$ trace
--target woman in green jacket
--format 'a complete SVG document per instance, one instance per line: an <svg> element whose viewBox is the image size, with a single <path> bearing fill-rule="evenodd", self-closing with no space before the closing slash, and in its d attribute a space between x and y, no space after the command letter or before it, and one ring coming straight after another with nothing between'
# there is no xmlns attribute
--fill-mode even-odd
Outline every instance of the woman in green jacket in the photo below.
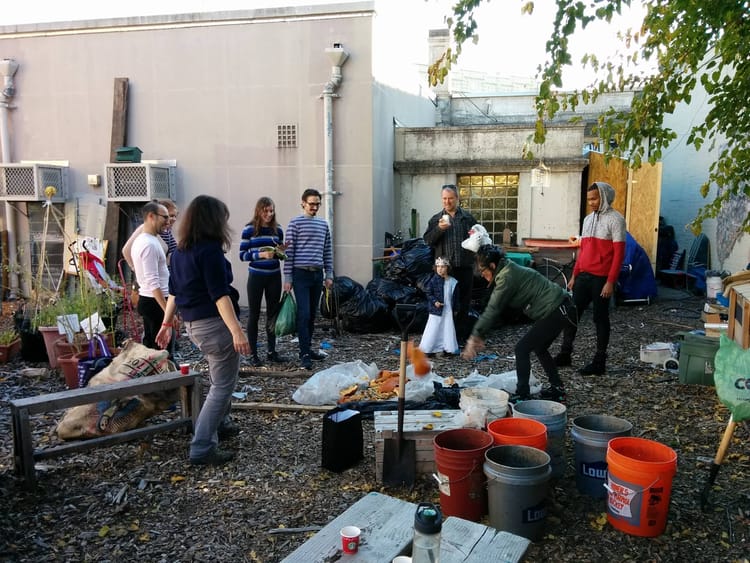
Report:
<svg viewBox="0 0 750 563"><path fill-rule="evenodd" d="M542 389L541 398L564 402L566 394L554 360L549 351L550 346L567 324L577 322L577 314L570 294L535 270L520 266L506 259L502 250L495 246L488 245L480 248L476 257L477 265L481 276L489 282L495 282L487 307L475 324L462 354L464 359L473 359L479 351L483 350L487 336L500 320L506 307L522 311L534 324L515 345L516 369L518 382L516 392L509 400L513 402L531 399L529 383L531 364L530 356L532 351L536 354L549 381L549 386Z"/></svg>

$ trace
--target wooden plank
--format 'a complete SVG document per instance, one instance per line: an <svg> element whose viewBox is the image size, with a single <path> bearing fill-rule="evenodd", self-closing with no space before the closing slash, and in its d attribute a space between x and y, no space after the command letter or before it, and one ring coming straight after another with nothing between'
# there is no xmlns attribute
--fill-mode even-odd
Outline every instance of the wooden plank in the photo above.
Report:
<svg viewBox="0 0 750 563"><path fill-rule="evenodd" d="M69 390L11 401L16 407L28 409L29 414L33 414L62 409L72 406L93 403L103 399L170 390L185 386L194 386L200 374L183 375L178 372L168 372L160 374L107 384Z"/></svg>
<svg viewBox="0 0 750 563"><path fill-rule="evenodd" d="M336 518L286 558L282 563L323 563L345 557L347 562L358 563L379 563L390 562L396 556L407 552L412 540L413 532L413 519L417 505L382 494L373 492L365 496ZM343 556L341 549L340 529L348 525L358 526L362 531L359 550L356 554Z"/></svg>
<svg viewBox="0 0 750 563"><path fill-rule="evenodd" d="M661 196L662 163L658 162L654 164L646 163L636 170L631 169L629 178L627 212L626 218L627 228L630 233L644 250L648 256L654 271L656 270L656 259L658 240L659 215Z"/></svg>
<svg viewBox="0 0 750 563"><path fill-rule="evenodd" d="M69 442L57 446L34 450L34 460L40 460L58 457L70 453L85 451L106 445L107 446L125 442L162 432L188 427L192 424L192 418L181 418L169 421L98 437L89 439Z"/></svg>
<svg viewBox="0 0 750 563"><path fill-rule="evenodd" d="M503 531L498 531L492 528L456 517L447 517L444 523L441 535L441 550L440 559L442 563L485 563L489 562L498 563L516 563L521 561L530 543L528 539Z"/></svg>
<svg viewBox="0 0 750 563"><path fill-rule="evenodd" d="M112 120L109 162L116 162L116 149L127 145L128 100L129 90L129 79L124 77L117 77L114 80L113 95ZM109 265L108 272L114 272L123 247L125 242L119 238L120 212L120 203L108 201L106 205L106 215L104 227L103 239L113 241L108 246L106 254L105 263Z"/></svg>
<svg viewBox="0 0 750 563"><path fill-rule="evenodd" d="M244 403L232 403L231 408L233 409L246 410L262 410L271 411L276 410L291 411L327 412L336 407L334 405L326 406L306 405L273 403L251 402Z"/></svg>

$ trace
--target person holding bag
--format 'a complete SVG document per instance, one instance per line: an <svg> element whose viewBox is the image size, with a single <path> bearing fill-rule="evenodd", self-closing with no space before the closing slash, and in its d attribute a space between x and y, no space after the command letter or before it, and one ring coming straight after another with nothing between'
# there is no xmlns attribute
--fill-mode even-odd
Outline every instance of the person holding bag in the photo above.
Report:
<svg viewBox="0 0 750 563"><path fill-rule="evenodd" d="M169 295L163 323L156 342L163 348L169 344L175 312L179 310L190 340L201 351L208 362L210 387L197 421L190 447L190 463L194 465L221 465L235 458L234 452L218 449L219 439L236 435L238 431L229 418L232 394L238 381L241 355L250 353L250 344L239 322L239 293L232 286L233 277L230 263L225 257L225 251L230 248L229 210L223 202L211 196L202 195L195 198L186 209L179 230L178 247L172 258L172 270L169 282Z"/></svg>
<svg viewBox="0 0 750 563"><path fill-rule="evenodd" d="M248 310L247 334L251 349L250 364L258 368L264 364L258 354L257 339L262 300L265 295L266 315L267 361L277 363L287 361L276 352L276 332L273 325L279 310L282 285L280 263L285 257L284 234L276 219L275 204L270 197L261 197L256 203L253 219L246 224L242 232L239 253L240 259L249 263L247 284Z"/></svg>

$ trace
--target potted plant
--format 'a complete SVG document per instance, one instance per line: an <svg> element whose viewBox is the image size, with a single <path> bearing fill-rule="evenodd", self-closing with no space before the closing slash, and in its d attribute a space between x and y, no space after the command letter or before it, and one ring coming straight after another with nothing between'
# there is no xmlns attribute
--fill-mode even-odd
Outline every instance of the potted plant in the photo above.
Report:
<svg viewBox="0 0 750 563"><path fill-rule="evenodd" d="M3 364L9 361L19 353L21 348L21 339L19 333L13 328L11 329L7 329L0 331L0 364Z"/></svg>

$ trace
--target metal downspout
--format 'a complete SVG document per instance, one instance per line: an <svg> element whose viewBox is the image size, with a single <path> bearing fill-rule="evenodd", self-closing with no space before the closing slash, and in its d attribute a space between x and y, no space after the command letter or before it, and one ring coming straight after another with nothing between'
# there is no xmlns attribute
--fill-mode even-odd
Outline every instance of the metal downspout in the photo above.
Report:
<svg viewBox="0 0 750 563"><path fill-rule="evenodd" d="M2 163L11 163L9 124L9 111L12 107L11 102L15 94L14 76L19 66L13 59L1 59L0 64L0 74L3 78L3 85L0 94L0 144ZM14 211L9 201L6 200L4 205L8 250L8 263L10 287L8 298L13 299L17 298L18 284L16 237Z"/></svg>
<svg viewBox="0 0 750 563"><path fill-rule="evenodd" d="M348 54L339 43L334 43L333 48L326 48L325 51L332 63L331 78L326 84L321 95L324 105L323 111L324 143L324 182L325 186L323 196L325 204L326 216L332 239L332 248L335 248L334 195L341 195L334 190L333 165L333 97L339 97L336 91L342 81L341 67L348 58Z"/></svg>

